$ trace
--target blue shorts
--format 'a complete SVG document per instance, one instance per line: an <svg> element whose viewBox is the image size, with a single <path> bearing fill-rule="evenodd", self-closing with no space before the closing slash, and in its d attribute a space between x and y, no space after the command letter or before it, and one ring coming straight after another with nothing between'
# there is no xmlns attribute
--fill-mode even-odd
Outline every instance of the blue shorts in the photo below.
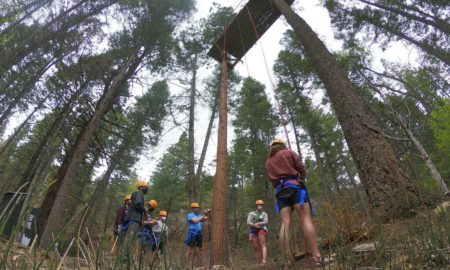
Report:
<svg viewBox="0 0 450 270"><path fill-rule="evenodd" d="M186 245L193 248L196 247L202 248L202 242L203 244L202 235L191 235L185 242Z"/></svg>

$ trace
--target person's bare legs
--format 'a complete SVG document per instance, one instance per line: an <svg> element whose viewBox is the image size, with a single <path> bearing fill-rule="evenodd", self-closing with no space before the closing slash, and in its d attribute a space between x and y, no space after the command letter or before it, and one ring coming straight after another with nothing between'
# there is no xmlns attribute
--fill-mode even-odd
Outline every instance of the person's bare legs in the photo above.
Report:
<svg viewBox="0 0 450 270"><path fill-rule="evenodd" d="M259 242L257 236L256 236L252 234L252 244L256 260L256 262L258 265L261 261L261 255Z"/></svg>
<svg viewBox="0 0 450 270"><path fill-rule="evenodd" d="M190 269L193 264L192 261L190 259L193 249L192 247L187 246L185 254L185 266L189 266Z"/></svg>
<svg viewBox="0 0 450 270"><path fill-rule="evenodd" d="M291 207L284 207L280 212L281 222L280 231L279 235L280 247L284 256L284 258L288 263L289 265L292 261L292 256L289 243L289 235L291 224Z"/></svg>
<svg viewBox="0 0 450 270"><path fill-rule="evenodd" d="M194 261L196 265L196 267L201 267L202 265L202 258L200 256L200 249L199 247L195 247L194 250Z"/></svg>
<svg viewBox="0 0 450 270"><path fill-rule="evenodd" d="M299 204L294 204L294 208L298 215L302 223L304 235L305 239L308 241L309 247L310 250L315 260L320 260L321 256L318 246L315 229L312 222L310 204L306 202L305 202L303 206Z"/></svg>
<svg viewBox="0 0 450 270"><path fill-rule="evenodd" d="M258 237L259 246L261 247L262 259L262 263L266 264L267 262L267 253L266 242L266 238L265 234L259 234Z"/></svg>

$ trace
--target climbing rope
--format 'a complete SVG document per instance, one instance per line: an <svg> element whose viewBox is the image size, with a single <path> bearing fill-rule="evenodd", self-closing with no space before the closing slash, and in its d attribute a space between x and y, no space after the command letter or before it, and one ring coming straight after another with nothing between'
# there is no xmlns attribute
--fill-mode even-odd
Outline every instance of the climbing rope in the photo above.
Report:
<svg viewBox="0 0 450 270"><path fill-rule="evenodd" d="M291 149L291 145L290 140L288 135L287 124L287 123L284 117L284 112L282 108L281 103L277 94L275 90L276 87L269 68L264 50L261 42L259 42L260 36L258 32L251 13L248 7L246 5L246 9L250 19L256 38L256 42L259 43L262 53L264 63L267 75L270 83L271 89L274 94L274 98L276 103L279 119L284 130L286 139L289 149Z"/></svg>

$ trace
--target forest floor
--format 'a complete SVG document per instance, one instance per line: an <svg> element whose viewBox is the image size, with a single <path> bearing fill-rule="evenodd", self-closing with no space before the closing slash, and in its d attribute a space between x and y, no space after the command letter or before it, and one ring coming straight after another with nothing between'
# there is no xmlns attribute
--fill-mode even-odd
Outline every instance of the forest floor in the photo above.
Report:
<svg viewBox="0 0 450 270"><path fill-rule="evenodd" d="M335 213L331 215L323 215L316 218L315 222L322 255L327 262L325 267L315 267L311 257L307 255L299 256L304 253L303 240L299 237L295 238L297 243L293 245L293 253L298 254L297 259L291 269L450 269L450 202L442 202L437 208L429 209L418 212L412 217L395 221L391 223L366 225L370 222L342 213ZM114 259L110 252L111 243L105 242L99 252L85 246L83 255L90 259L78 259L73 249L62 261L64 252L48 254L28 248L21 248L16 242L12 245L10 251L6 253L7 241L1 241L0 246L2 253L0 259L5 264L4 254L8 254L7 265L5 269L33 269L42 259L42 266L38 269L125 269L113 263ZM230 261L233 269L281 269L282 259L277 241L276 232L269 232L267 239L268 254L269 260L265 266L256 265L251 245L247 233L243 232L238 239L230 240L228 251ZM159 266L145 269L187 269L182 260L185 249L183 244L184 234L181 230L171 235L172 239L168 244L165 261L167 268L163 266L164 256ZM209 269L209 251L210 241L206 238L202 254L203 259L199 270ZM212 269L230 269L217 267Z"/></svg>

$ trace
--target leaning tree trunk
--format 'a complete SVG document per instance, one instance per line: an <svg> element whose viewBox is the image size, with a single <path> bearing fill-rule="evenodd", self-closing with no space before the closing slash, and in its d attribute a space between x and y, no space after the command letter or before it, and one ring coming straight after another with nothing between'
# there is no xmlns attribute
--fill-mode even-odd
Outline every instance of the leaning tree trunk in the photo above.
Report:
<svg viewBox="0 0 450 270"><path fill-rule="evenodd" d="M296 33L305 50L305 54L310 60L319 78L323 82L343 130L347 142L367 193L373 214L378 216L384 221L410 213L409 210L417 206L420 202L418 190L409 177L401 168L392 149L384 137L383 131L372 114L365 105L362 98L337 62L335 58L328 50L324 44L305 21L293 11L291 7L282 0L273 0L273 2L285 17Z"/></svg>
<svg viewBox="0 0 450 270"><path fill-rule="evenodd" d="M188 141L189 169L188 173L189 189L189 201L192 202L197 201L197 184L195 174L195 144L194 133L195 111L196 82L197 70L196 66L194 64L192 77L191 81L190 94L190 109L189 116ZM195 56L195 64L197 61L197 53Z"/></svg>
<svg viewBox="0 0 450 270"><path fill-rule="evenodd" d="M211 113L210 120L208 126L207 131L202 149L202 151L199 160L198 166L196 172L195 179L196 177L196 183L200 183L200 178L208 147L209 141L211 135L212 129L218 108L218 95L216 95L214 101Z"/></svg>
<svg viewBox="0 0 450 270"><path fill-rule="evenodd" d="M217 159L216 172L213 184L212 212L211 259L213 265L228 265L228 260L226 256L227 244L227 233L225 228L227 219L227 192L228 188L227 181L227 103L227 68L226 53L223 51L222 62L222 71L221 78L220 99L219 122L218 130L217 153Z"/></svg>
<svg viewBox="0 0 450 270"><path fill-rule="evenodd" d="M417 150L419 151L421 158L425 163L429 171L431 176L436 183L440 188L442 194L448 194L449 190L446 184L442 178L439 172L432 161L427 152L419 140L415 136L411 129L404 122L402 118L397 111L396 111L391 107L392 112L400 125L407 135L410 140L414 145Z"/></svg>
<svg viewBox="0 0 450 270"><path fill-rule="evenodd" d="M42 206L42 211L38 225L38 231L41 236L40 245L41 248L48 248L52 242L52 233L56 233L62 228L62 224L58 222L64 214L64 203L71 189L79 165L86 151L91 140L103 117L112 107L114 101L119 94L122 86L135 72L137 68L140 64L146 52L143 52L139 58L127 61L114 78L111 84L99 101L97 105L94 113L88 123L80 133L71 149L67 155L56 175L56 183L52 185L44 199Z"/></svg>

